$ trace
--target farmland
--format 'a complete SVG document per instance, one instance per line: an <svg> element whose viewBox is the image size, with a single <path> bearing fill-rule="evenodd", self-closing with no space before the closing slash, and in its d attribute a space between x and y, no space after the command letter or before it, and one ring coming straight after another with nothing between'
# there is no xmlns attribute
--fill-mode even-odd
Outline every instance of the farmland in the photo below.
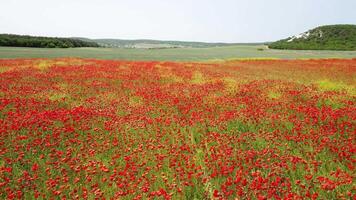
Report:
<svg viewBox="0 0 356 200"><path fill-rule="evenodd" d="M211 61L231 59L260 58L271 59L296 59L319 58L356 58L356 51L329 51L299 50L283 50L267 49L267 47L263 45L237 45L235 46L201 48L184 48L162 49L141 49L109 48L70 48L66 49L42 48L3 47L0 47L0 58L6 59L13 58L58 58L67 57L105 59L134 60L175 61Z"/></svg>
<svg viewBox="0 0 356 200"><path fill-rule="evenodd" d="M190 56L177 54L180 49L164 50L114 50L129 53L128 59L191 60L186 62L140 61L127 61L69 58L45 59L0 59L0 199L236 199L356 199L355 177L356 59L276 60L219 60L226 58L235 58L236 55L217 56L208 49L196 51L190 48ZM7 48L0 48L0 57L96 57L87 49L72 50L40 49L28 51L24 48ZM257 57L302 57L315 56L346 55L339 52L322 52L302 51L299 55L287 51L267 50L253 55ZM120 59L123 54L102 54L96 50L95 55L102 58ZM192 62L200 59L214 60L210 62ZM345 57L354 57L353 51ZM166 53L147 53L157 51ZM255 51L256 47L249 47Z"/></svg>

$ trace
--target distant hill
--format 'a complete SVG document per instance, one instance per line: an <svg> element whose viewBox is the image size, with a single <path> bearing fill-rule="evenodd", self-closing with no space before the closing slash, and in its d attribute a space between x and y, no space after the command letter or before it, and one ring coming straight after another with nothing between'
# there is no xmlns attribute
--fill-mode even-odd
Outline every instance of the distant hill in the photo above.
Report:
<svg viewBox="0 0 356 200"><path fill-rule="evenodd" d="M268 44L269 48L276 49L283 49L306 50L349 50L353 51L356 50L356 25L329 25L325 26L321 26L292 37Z"/></svg>
<svg viewBox="0 0 356 200"><path fill-rule="evenodd" d="M220 47L240 45L261 45L265 43L216 43L198 42L176 41L148 40L150 39L129 40L117 39L93 39L78 37L67 38L51 37L44 37L24 35L6 34L0 34L0 46L23 47L51 48L62 48L85 47L97 47L120 48L128 48L151 49L181 48L199 48L216 47Z"/></svg>
<svg viewBox="0 0 356 200"><path fill-rule="evenodd" d="M48 48L63 48L84 47L99 47L99 46L96 42L90 41L85 41L77 39L69 38L46 37L41 37L24 35L4 34L0 34L0 46L22 47L27 47Z"/></svg>
<svg viewBox="0 0 356 200"><path fill-rule="evenodd" d="M176 41L172 41L152 40L144 39L134 40L112 39L96 39L80 38L76 38L74 39L79 39L85 41L90 41L98 43L99 45L103 47L122 48L142 48L146 49L169 48L184 48L188 47L199 48L214 47L231 46L244 44L245 45L254 45L263 44L261 43L214 43L198 42Z"/></svg>

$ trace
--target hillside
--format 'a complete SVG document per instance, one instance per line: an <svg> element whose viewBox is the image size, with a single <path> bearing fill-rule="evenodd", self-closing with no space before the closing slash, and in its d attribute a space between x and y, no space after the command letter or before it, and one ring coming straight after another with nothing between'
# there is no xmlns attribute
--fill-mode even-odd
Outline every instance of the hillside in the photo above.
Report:
<svg viewBox="0 0 356 200"><path fill-rule="evenodd" d="M84 47L98 47L100 46L96 43L92 41L85 41L77 39L72 38L68 38L46 37L28 36L23 35L5 34L0 34L0 46L21 47L27 47L48 48L63 48Z"/></svg>
<svg viewBox="0 0 356 200"><path fill-rule="evenodd" d="M74 39L79 39L85 41L90 41L98 43L101 47L123 48L155 49L166 48L185 48L189 47L196 48L217 47L230 46L241 45L239 44L248 45L258 45L263 43L215 43L199 42L177 41L152 40L146 39L133 40L115 39L96 39L80 38L76 38Z"/></svg>
<svg viewBox="0 0 356 200"><path fill-rule="evenodd" d="M269 44L269 48L276 49L283 49L306 50L345 50L352 51L356 50L356 25L329 25L327 26L321 26L311 30L305 32L298 35L294 36Z"/></svg>
<svg viewBox="0 0 356 200"><path fill-rule="evenodd" d="M181 48L200 48L233 46L238 45L260 45L263 43L216 43L198 42L176 41L151 40L147 39L132 40L116 39L92 39L80 37L65 38L51 37L43 37L23 35L7 34L0 34L0 46L19 47L26 47L49 48L61 48L84 47L99 47L118 48L151 49L158 49Z"/></svg>

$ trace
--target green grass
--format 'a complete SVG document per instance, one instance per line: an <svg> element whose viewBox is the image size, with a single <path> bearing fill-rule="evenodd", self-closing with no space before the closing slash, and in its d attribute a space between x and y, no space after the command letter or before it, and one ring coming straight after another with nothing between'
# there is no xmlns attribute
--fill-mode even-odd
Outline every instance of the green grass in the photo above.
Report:
<svg viewBox="0 0 356 200"><path fill-rule="evenodd" d="M48 58L71 57L87 58L106 59L137 60L186 61L196 61L217 60L249 58L265 58L269 59L273 58L288 59L311 58L356 58L356 51L316 51L310 50L306 51L294 50L275 50L269 49L262 45L237 45L235 46L204 48L188 48L166 49L131 49L109 48L75 48L63 49L41 48L4 47L0 47L0 58ZM266 48L264 51L259 51L260 48Z"/></svg>

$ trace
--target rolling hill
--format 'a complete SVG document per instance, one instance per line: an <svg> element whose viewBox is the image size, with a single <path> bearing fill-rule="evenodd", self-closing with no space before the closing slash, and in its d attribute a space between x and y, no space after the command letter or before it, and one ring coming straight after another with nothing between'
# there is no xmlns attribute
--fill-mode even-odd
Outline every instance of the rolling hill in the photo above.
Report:
<svg viewBox="0 0 356 200"><path fill-rule="evenodd" d="M92 39L80 37L63 38L57 37L46 37L25 35L7 34L0 34L0 46L19 47L26 47L49 48L62 48L85 47L96 47L119 48L126 48L149 49L156 49L179 48L184 48L191 47L195 48L214 47L218 47L231 46L238 45L238 43L214 43L198 42L176 41L148 40L150 39L129 40L119 39ZM246 45L255 45L259 43L249 44L243 44Z"/></svg>
<svg viewBox="0 0 356 200"><path fill-rule="evenodd" d="M341 50L352 51L356 50L356 25L328 25L326 26L321 26L305 32L298 35L274 42L268 45L271 49L282 49L305 50Z"/></svg>
<svg viewBox="0 0 356 200"><path fill-rule="evenodd" d="M99 44L99 45L103 47L120 48L130 48L149 49L172 48L197 48L216 47L233 46L242 44L245 45L259 45L263 43L214 43L200 42L178 41L151 40L149 39L128 40L120 39L98 39L80 38L76 38L74 39L79 39L84 41L95 42Z"/></svg>

